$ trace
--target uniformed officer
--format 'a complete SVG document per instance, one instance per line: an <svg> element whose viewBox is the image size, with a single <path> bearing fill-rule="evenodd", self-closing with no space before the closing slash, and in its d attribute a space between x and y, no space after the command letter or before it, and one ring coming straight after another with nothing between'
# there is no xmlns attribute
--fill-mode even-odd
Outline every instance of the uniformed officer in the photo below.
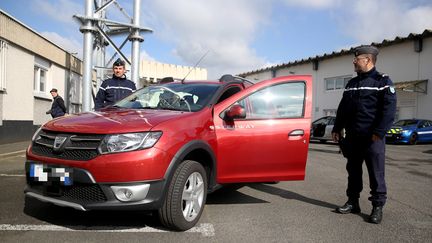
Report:
<svg viewBox="0 0 432 243"><path fill-rule="evenodd" d="M357 76L351 79L347 84L337 111L336 121L332 133L333 140L339 143L342 138L341 133L345 128L345 137L343 143L344 154L347 158L348 185L346 192L349 200L342 206L337 208L336 211L343 214L350 213L360 213L359 198L363 188L362 177L362 165L364 160L367 167L371 192L369 199L372 203L373 208L369 218L369 222L379 224L382 219L382 212L386 199L387 190L384 176L385 152L385 133L391 126L394 119L396 108L396 96L392 81L387 75L378 72L375 67L378 53L378 49L373 46L361 46L354 49L355 56L353 62Z"/></svg>
<svg viewBox="0 0 432 243"><path fill-rule="evenodd" d="M101 85L95 99L95 110L98 110L109 105L113 104L117 101L129 95L137 89L134 83L126 78L125 71L126 71L125 66L125 62L119 58L113 63L113 77L104 81Z"/></svg>

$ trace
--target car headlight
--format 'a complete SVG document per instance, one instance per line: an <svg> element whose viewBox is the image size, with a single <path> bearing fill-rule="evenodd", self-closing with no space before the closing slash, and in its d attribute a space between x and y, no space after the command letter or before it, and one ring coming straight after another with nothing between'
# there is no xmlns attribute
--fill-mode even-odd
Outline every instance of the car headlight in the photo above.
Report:
<svg viewBox="0 0 432 243"><path fill-rule="evenodd" d="M412 131L408 130L402 130L402 133L404 134L408 134Z"/></svg>
<svg viewBox="0 0 432 243"><path fill-rule="evenodd" d="M153 132L133 133L121 134L107 135L104 139L99 147L100 154L114 153L132 151L136 150L149 148L153 146L158 140L161 136L163 132Z"/></svg>
<svg viewBox="0 0 432 243"><path fill-rule="evenodd" d="M32 142L33 142L41 137L39 135L42 129L42 126L38 128L32 137Z"/></svg>

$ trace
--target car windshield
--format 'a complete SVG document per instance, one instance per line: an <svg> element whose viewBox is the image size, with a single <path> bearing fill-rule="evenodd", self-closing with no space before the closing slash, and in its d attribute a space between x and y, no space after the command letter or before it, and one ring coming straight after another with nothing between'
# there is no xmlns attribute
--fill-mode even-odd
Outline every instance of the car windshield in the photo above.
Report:
<svg viewBox="0 0 432 243"><path fill-rule="evenodd" d="M192 83L180 84L182 83L170 83L165 85L153 86L149 86L139 90L114 104L114 107L138 109L158 109L182 111L189 111L193 112L199 110L208 104L219 86L216 84Z"/></svg>
<svg viewBox="0 0 432 243"><path fill-rule="evenodd" d="M398 121L393 125L398 126L407 126L416 125L418 121L416 120L402 120Z"/></svg>

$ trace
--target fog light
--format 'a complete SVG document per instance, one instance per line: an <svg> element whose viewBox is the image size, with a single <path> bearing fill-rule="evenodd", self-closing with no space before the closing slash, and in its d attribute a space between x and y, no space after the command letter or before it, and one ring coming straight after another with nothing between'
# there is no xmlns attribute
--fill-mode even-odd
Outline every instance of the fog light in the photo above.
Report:
<svg viewBox="0 0 432 243"><path fill-rule="evenodd" d="M128 189L120 189L117 194L119 199L123 201L127 201L131 200L131 199L133 195L132 191Z"/></svg>
<svg viewBox="0 0 432 243"><path fill-rule="evenodd" d="M143 200L146 198L150 185L151 184L144 184L142 185L122 186L111 186L111 188L117 199L121 201L138 201Z"/></svg>

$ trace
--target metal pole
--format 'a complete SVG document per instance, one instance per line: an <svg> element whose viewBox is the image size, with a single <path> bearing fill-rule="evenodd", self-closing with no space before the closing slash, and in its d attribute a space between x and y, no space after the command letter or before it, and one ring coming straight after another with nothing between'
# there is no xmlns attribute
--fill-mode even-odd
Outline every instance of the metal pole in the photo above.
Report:
<svg viewBox="0 0 432 243"><path fill-rule="evenodd" d="M104 44L103 45L104 41L102 38L99 38L95 48L96 54L96 61L95 65L100 67L105 65L105 61L103 58L103 52L104 52L103 48ZM95 12L95 16L99 18L105 18L105 10L104 10L109 4L109 3L103 6L102 5L102 0L96 0L97 4L96 8L100 8ZM96 90L99 90L99 88L103 80L104 72L106 70L98 68L96 71L97 75L96 80ZM99 22L98 25L102 26L102 22Z"/></svg>
<svg viewBox="0 0 432 243"><path fill-rule="evenodd" d="M83 63L83 71L82 104L82 112L91 111L92 98L91 94L92 84L92 55L93 47L92 49L93 43L93 30L94 32L93 24L91 20L85 20L83 24L80 29L84 36ZM85 0L85 13L86 17L93 17L93 7L92 0Z"/></svg>
<svg viewBox="0 0 432 243"><path fill-rule="evenodd" d="M138 84L139 78L139 69L140 47L140 43L144 40L140 35L139 29L137 27L133 32L130 38L132 42L132 54L131 75L131 80L137 84ZM140 8L141 0L134 0L134 9L133 24L138 27L140 24Z"/></svg>

